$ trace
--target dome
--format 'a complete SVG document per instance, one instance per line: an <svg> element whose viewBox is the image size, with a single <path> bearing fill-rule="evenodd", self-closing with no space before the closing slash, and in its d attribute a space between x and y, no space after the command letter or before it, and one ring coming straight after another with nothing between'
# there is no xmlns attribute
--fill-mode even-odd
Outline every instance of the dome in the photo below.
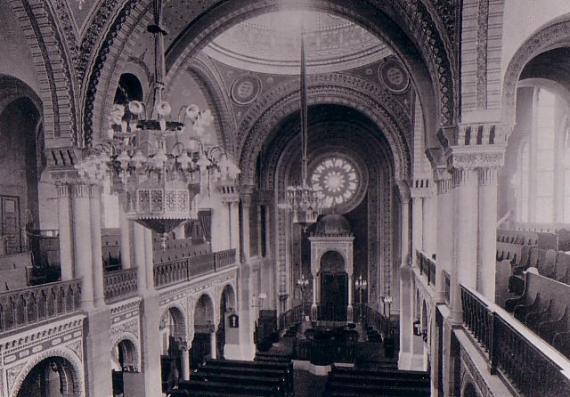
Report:
<svg viewBox="0 0 570 397"><path fill-rule="evenodd" d="M332 236L345 235L351 235L351 227L349 222L344 216L336 214L331 214L322 217L318 222L316 226L315 234L318 235Z"/></svg>
<svg viewBox="0 0 570 397"><path fill-rule="evenodd" d="M250 18L235 25L216 37L204 50L207 55L225 64L243 69L263 73L298 75L300 66L300 30L304 28L308 73L322 73L342 71L378 61L392 53L386 44L364 28L346 19L322 12L314 11L288 11L282 10L267 13Z"/></svg>

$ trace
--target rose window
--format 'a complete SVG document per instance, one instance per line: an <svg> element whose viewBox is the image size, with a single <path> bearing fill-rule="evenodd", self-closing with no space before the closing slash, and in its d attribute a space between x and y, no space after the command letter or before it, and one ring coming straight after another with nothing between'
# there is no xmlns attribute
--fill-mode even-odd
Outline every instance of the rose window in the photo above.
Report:
<svg viewBox="0 0 570 397"><path fill-rule="evenodd" d="M317 193L322 201L323 208L331 208L339 206L343 206L351 201L354 197L359 188L361 182L357 171L353 163L344 157L328 157L319 162L314 168L312 172L310 182L313 188Z"/></svg>

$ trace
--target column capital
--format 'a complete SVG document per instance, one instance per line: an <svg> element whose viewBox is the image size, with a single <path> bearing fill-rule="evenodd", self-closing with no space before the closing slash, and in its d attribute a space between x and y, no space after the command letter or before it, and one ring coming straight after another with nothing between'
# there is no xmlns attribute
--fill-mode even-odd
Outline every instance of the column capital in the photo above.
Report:
<svg viewBox="0 0 570 397"><path fill-rule="evenodd" d="M505 147L501 145L478 145L474 146L455 146L451 147L446 151L447 165L449 171L460 169L465 170L473 170L481 168L501 168L504 164Z"/></svg>
<svg viewBox="0 0 570 397"><path fill-rule="evenodd" d="M422 178L414 178L411 183L410 194L412 199L429 197L434 195L434 183L432 179L428 177Z"/></svg>

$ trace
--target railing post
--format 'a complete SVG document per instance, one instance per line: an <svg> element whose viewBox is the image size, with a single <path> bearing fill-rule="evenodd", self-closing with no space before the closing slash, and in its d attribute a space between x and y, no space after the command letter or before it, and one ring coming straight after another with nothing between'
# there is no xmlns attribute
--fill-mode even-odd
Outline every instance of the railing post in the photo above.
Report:
<svg viewBox="0 0 570 397"><path fill-rule="evenodd" d="M491 319L490 323L489 340L489 350L490 374L495 375L497 371L498 351L499 336L498 334L499 330L498 319L496 312L491 312L489 315Z"/></svg>

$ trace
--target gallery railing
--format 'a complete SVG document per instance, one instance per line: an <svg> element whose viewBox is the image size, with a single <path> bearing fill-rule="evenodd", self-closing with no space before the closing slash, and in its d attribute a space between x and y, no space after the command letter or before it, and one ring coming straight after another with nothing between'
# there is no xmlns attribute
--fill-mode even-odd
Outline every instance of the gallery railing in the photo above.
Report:
<svg viewBox="0 0 570 397"><path fill-rule="evenodd" d="M435 260L431 259L424 253L422 251L416 250L416 256L417 262L421 275L425 274L427 278L428 285L435 285L436 279L436 264Z"/></svg>
<svg viewBox="0 0 570 397"><path fill-rule="evenodd" d="M279 330L281 331L302 323L304 316L310 315L311 307L311 303L306 302L306 303L296 306L285 312L280 315L279 320Z"/></svg>
<svg viewBox="0 0 570 397"><path fill-rule="evenodd" d="M71 280L69 281L57 282L11 291L0 293L0 334L21 328L50 319L54 319L60 317L79 311L81 307L81 280Z"/></svg>
<svg viewBox="0 0 570 397"><path fill-rule="evenodd" d="M527 338L521 331L524 326L505 319L508 314L502 314L491 309L489 304L481 297L461 285L461 292L463 316L463 322L474 338L480 345L487 356L492 372L498 372L514 385L524 396L547 396L566 395L570 389L570 379L564 375L560 366Z"/></svg>
<svg viewBox="0 0 570 397"><path fill-rule="evenodd" d="M200 276L216 272L235 263L235 249L231 249L222 251L180 259L169 262L161 263L154 266L154 280L156 288L162 288L171 285L191 280L194 277Z"/></svg>
<svg viewBox="0 0 570 397"><path fill-rule="evenodd" d="M105 273L104 276L104 295L107 302L115 301L135 295L137 292L137 268L132 268L128 269L122 269Z"/></svg>

